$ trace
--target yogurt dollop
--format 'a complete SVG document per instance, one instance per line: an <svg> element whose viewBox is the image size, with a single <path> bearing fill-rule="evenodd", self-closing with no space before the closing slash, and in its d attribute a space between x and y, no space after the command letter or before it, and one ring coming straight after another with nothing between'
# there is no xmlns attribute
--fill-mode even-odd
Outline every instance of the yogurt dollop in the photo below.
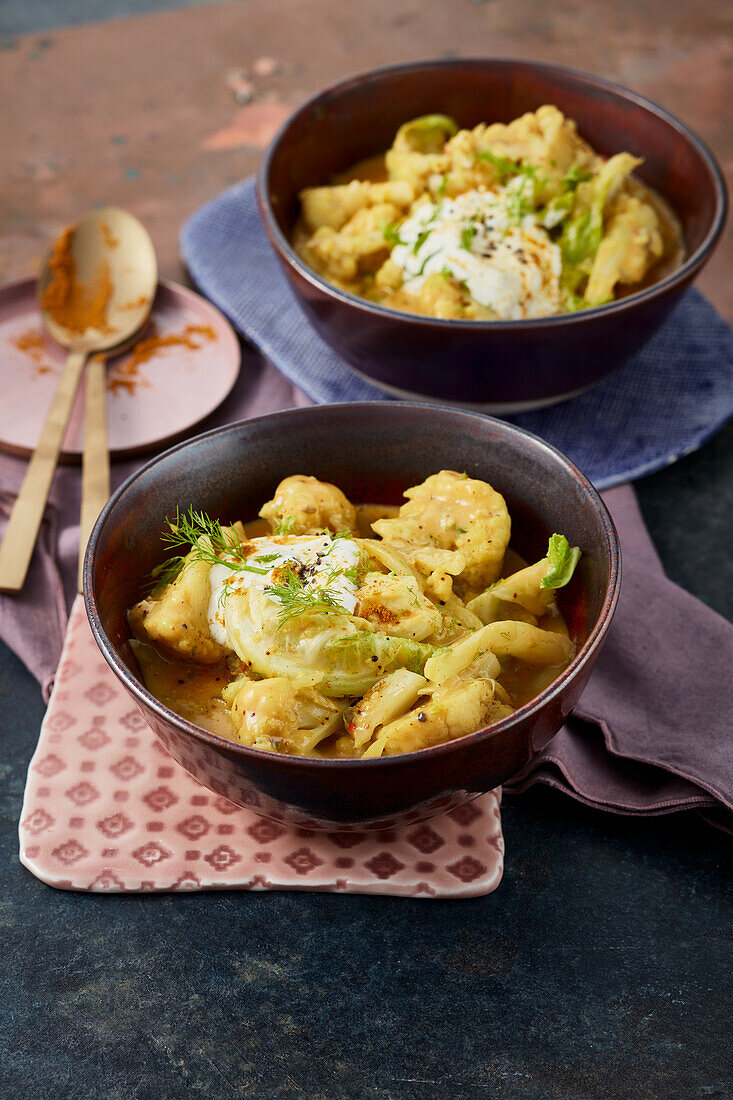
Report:
<svg viewBox="0 0 733 1100"><path fill-rule="evenodd" d="M353 614L357 603L357 585L350 574L359 565L360 549L352 539L320 535L312 537L290 537L286 544L264 537L251 539L247 545L253 548L247 559L247 564L263 572L255 572L234 568L238 563L232 559L232 564L223 561L212 566L209 573L210 596L208 608L209 629L213 639L223 645L229 645L225 622L226 601L229 595L255 587L264 590L275 585L278 571L289 564L297 573L305 589L313 591L324 589L342 606L347 614ZM281 602L275 593L266 593L267 598L276 604Z"/></svg>
<svg viewBox="0 0 733 1100"><path fill-rule="evenodd" d="M426 278L433 273L448 275L464 285L476 303L493 311L499 319L515 320L552 315L560 311L560 280L562 265L560 250L531 213L521 214L521 195L517 190L525 185L522 179L514 179L504 186L493 189L475 189L437 203L425 202L399 227L400 242L392 250L391 259L404 270L404 290L419 295Z"/></svg>

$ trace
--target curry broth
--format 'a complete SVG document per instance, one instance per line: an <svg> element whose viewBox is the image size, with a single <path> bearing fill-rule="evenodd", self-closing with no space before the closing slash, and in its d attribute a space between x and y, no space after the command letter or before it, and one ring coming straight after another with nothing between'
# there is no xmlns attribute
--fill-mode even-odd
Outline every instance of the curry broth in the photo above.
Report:
<svg viewBox="0 0 733 1100"><path fill-rule="evenodd" d="M131 645L145 685L152 695L176 714L210 732L235 742L240 739L220 693L236 674L226 660L214 665L201 665L191 661L171 659L161 648L132 639ZM564 666L537 668L512 658L504 663L499 680L512 697L515 707L522 706L547 687L559 674ZM396 517L400 507L380 504L355 505L359 538L374 538L371 525L379 519ZM338 733L320 743L309 755L322 759L345 758L359 758L349 738ZM560 612L550 612L537 619L539 628L568 636L568 630ZM509 547L505 554L501 576L509 576L528 565L525 560ZM246 538L264 537L271 531L266 519L257 519L245 525Z"/></svg>

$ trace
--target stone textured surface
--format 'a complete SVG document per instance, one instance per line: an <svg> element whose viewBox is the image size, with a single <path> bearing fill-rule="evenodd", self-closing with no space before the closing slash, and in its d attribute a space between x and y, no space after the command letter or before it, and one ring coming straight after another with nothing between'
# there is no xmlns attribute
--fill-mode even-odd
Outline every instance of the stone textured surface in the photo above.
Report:
<svg viewBox="0 0 733 1100"><path fill-rule="evenodd" d="M693 817L631 821L586 811L555 795L535 793L503 803L508 857L505 878L497 893L482 899L448 902L308 894L229 894L93 896L56 892L31 877L18 863L16 830L25 770L43 710L37 686L6 649L0 656L3 744L0 867L0 973L6 1008L0 1027L3 1096L157 1100L161 1097L354 1098L435 1100L482 1097L657 1098L729 1095L730 905L725 893L729 840Z"/></svg>
<svg viewBox="0 0 733 1100"><path fill-rule="evenodd" d="M177 230L186 216L212 194L255 170L262 147L293 106L329 82L374 65L445 54L523 56L595 71L654 99L685 120L712 146L724 166L733 171L733 133L729 124L733 43L725 5L707 0L692 6L683 0L617 0L565 0L553 6L545 1L397 0L343 4L336 0L248 0L161 12L91 25L1 37L0 101L9 107L0 114L2 208L0 212L0 280L33 273L50 237L94 202L122 205L142 219L154 238L163 275L178 277ZM730 231L699 284L730 320L733 316L733 249ZM27 20L32 4L8 0L8 27L16 10ZM47 26L48 14L41 7L37 26ZM110 18L117 8L112 0L105 5ZM70 18L82 10L73 0Z"/></svg>
<svg viewBox="0 0 733 1100"><path fill-rule="evenodd" d="M326 895L83 896L53 892L18 864L16 829L26 768L44 712L39 688L5 648L0 653L0 720L3 748L0 818L0 981L6 993L0 1035L2 1096L156 1100L161 1097L457 1098L725 1097L730 1094L730 965L729 840L694 817L628 821L584 810L557 796L536 791L503 804L508 866L498 893L475 901L433 903ZM0 280L31 274L52 233L94 201L124 204L147 221L167 275L177 276L176 233L181 220L212 192L255 168L261 142L281 109L334 77L375 63L451 51L535 56L600 71L658 99L697 128L729 164L733 145L727 115L731 45L723 4L564 0L562 4L413 0L345 5L335 0L250 0L20 38L2 38L0 138ZM722 611L733 612L722 563L729 562L733 436L729 428L699 453L638 484L642 505L670 576ZM730 319L733 314L733 271L729 244L709 266L702 287ZM257 78L253 107L235 101L251 78L235 71L272 56L281 71ZM11 0L2 13L31 7Z"/></svg>

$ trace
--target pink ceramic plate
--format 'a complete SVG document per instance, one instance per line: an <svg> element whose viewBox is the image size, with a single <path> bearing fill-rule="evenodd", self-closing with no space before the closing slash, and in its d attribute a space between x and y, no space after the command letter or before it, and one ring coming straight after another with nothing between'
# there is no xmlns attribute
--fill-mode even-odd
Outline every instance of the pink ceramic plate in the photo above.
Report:
<svg viewBox="0 0 733 1100"><path fill-rule="evenodd" d="M150 318L159 336L189 332L188 338L196 347L178 345L158 348L149 360L139 364L131 378L126 372L132 353L108 361L108 384L107 399L109 444L112 457L133 456L174 441L213 411L223 401L236 381L240 365L240 345L230 325L219 311L199 295L172 282L161 281ZM44 334L36 300L35 280L24 280L0 289L0 449L27 456L34 451L66 354ZM74 404L61 456L72 461L80 457L83 445L83 385Z"/></svg>

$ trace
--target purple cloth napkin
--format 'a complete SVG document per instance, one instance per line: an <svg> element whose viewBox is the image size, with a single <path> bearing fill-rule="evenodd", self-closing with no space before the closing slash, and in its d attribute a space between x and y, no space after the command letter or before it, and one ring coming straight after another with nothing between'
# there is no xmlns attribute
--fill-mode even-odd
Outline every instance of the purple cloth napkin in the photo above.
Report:
<svg viewBox="0 0 733 1100"><path fill-rule="evenodd" d="M623 581L618 609L605 646L575 714L542 754L506 788L517 793L537 782L548 784L593 807L626 814L657 814L686 809L702 810L715 824L724 824L733 810L733 736L729 725L733 707L733 626L666 578L629 485L608 490L603 496L619 529L623 554ZM27 584L19 597L0 596L0 635L38 679L48 700L61 648L67 613L75 594L80 482L78 467L64 467L57 470L42 536L35 551ZM246 349L240 379L225 403L195 431L310 401L273 368ZM26 467L24 460L2 455L0 459L0 535ZM113 485L119 485L139 463L114 464Z"/></svg>
<svg viewBox="0 0 733 1100"><path fill-rule="evenodd" d="M574 713L548 747L506 789L519 792L541 781L595 807L626 814L661 814L683 809L733 811L733 625L668 579L647 532L632 488L624 485L602 494L618 528L622 549L622 583L618 606L605 644L588 685Z"/></svg>

